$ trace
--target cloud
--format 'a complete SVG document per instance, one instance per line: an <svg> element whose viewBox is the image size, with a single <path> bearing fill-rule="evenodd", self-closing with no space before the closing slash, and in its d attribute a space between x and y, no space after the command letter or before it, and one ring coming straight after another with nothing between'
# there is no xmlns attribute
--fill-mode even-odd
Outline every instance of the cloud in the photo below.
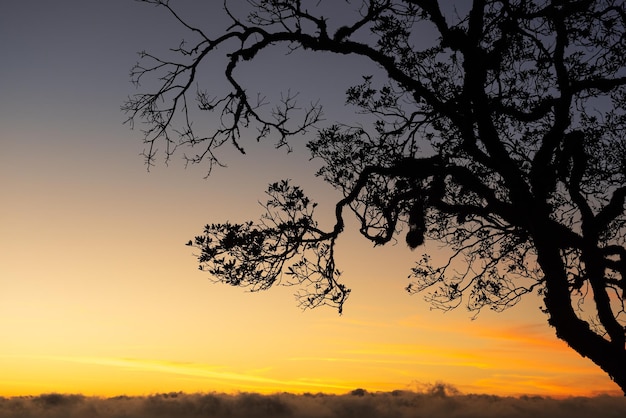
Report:
<svg viewBox="0 0 626 418"><path fill-rule="evenodd" d="M362 389L357 389L343 395L309 394L298 395L286 393L263 395L255 393L226 394L214 393L197 394L169 393L138 397L121 396L110 398L86 397L81 395L45 394L39 396L0 398L0 418L61 418L97 417L104 418L216 417L277 418L411 418L415 417L450 418L519 418L531 416L535 418L581 418L591 416L601 416L606 418L626 416L626 398L603 396L591 398L575 397L563 399L555 399L539 397L525 397L515 398L486 395L461 395L452 386L440 383L424 387L422 392L399 391L370 393Z"/></svg>

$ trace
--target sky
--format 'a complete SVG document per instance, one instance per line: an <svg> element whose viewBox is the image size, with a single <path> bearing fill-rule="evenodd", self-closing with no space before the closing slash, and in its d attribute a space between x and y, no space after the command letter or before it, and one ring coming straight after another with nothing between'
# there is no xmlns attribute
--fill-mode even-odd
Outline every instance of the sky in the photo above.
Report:
<svg viewBox="0 0 626 418"><path fill-rule="evenodd" d="M420 295L412 296L403 291L414 260L426 250L436 256L444 251L431 242L413 253L402 244L377 249L352 230L344 234L338 244L337 262L352 293L341 317L332 309L299 310L291 288L274 288L260 294L213 283L207 273L199 271L192 249L183 245L208 223L258 219L267 183L290 177L320 204L318 212L329 219L337 193L314 176L317 166L303 150L306 137L297 139L292 154L273 149L271 142L257 144L248 138L246 157L224 148L222 156L229 167L216 170L205 180L206 167L185 167L179 156L147 171L142 158L142 135L138 129L130 130L119 107L129 95L137 92L128 74L142 49L157 53L178 45L186 31L161 9L128 0L25 0L18 2L2 1L0 20L0 192L0 396L17 396L56 392L101 396L140 395L172 391L197 392L311 392L344 393L359 387L370 391L411 390L433 382L450 382L462 392L504 395L538 394L557 397L621 393L600 369L558 340L540 310L541 300L532 295L505 313L484 312L476 319L462 308L449 312L431 311ZM303 100L321 99L328 122L353 118L353 109L344 108L343 92L368 69L359 61L327 55L285 54L280 50L256 58L241 74L250 87L277 98L280 90L302 91ZM211 31L224 25L219 2L171 1ZM208 87L219 89L224 80L216 57L203 75Z"/></svg>

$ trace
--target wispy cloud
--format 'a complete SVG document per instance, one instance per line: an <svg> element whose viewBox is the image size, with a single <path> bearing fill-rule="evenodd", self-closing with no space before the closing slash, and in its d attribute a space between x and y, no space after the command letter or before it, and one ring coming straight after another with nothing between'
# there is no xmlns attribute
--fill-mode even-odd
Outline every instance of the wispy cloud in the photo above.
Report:
<svg viewBox="0 0 626 418"><path fill-rule="evenodd" d="M282 380L263 376L262 374L269 372L271 368L249 370L245 373L229 371L223 366L189 362L180 362L164 360L152 360L129 358L83 357L64 357L59 356L48 358L52 360L115 367L148 372L168 373L188 377L204 379L215 381L228 381L244 387L251 387L259 389L265 387L265 391L280 388L289 388L293 390L313 390L338 391L350 389L350 387L340 384L328 383L313 379Z"/></svg>

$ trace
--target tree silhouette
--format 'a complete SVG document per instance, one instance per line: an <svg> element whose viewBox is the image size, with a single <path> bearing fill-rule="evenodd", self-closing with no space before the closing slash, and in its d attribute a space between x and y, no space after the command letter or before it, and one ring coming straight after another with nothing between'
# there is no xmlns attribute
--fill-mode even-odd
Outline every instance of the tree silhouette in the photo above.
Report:
<svg viewBox="0 0 626 418"><path fill-rule="evenodd" d="M487 308L499 311L516 304L525 293L536 292L543 296L545 312L558 337L602 368L626 392L625 310L626 262L624 202L626 194L626 8L621 0L476 0L457 4L468 11L450 10L434 0L387 0L337 1L336 5L355 8L353 16L322 17L323 1L247 0L245 12L224 1L224 11L231 24L225 31L211 36L179 15L166 0L142 0L163 7L189 31L193 42L183 43L164 59L146 52L132 73L135 83L155 75L159 83L157 91L130 96L124 107L130 122L137 118L144 120L147 164L154 164L157 143L166 143L166 159L182 146L193 149L195 154L184 157L191 163L208 162L209 171L221 161L214 151L228 142L244 153L243 139L254 131L256 139L275 138L279 147L288 147L290 136L315 129L316 135L307 145L311 155L324 163L317 174L344 195L336 204L334 227L322 230L314 218L315 204L296 186L285 180L270 185L264 214L259 222L209 224L202 234L188 243L199 250L200 267L224 283L261 290L278 283L301 284L300 302L304 308L327 304L341 309L349 293L334 262L335 241L344 229L344 216L349 211L358 219L361 235L381 246L403 235L412 249L429 240L442 242L453 252L444 265L433 265L428 255L421 256L412 270L408 292L423 292L435 308L450 309L465 303L472 312ZM347 90L347 102L373 118L372 126L321 125L321 108L316 104L300 109L293 94L285 94L268 113L262 99L250 97L237 79L235 68L252 64L257 54L282 43L292 50L322 51L365 58L379 67L384 79L365 75ZM218 55L226 58L224 71L230 91L215 97L197 87L199 64ZM219 126L204 136L193 130L190 115L196 107L219 116ZM582 312L581 301L594 306L593 313ZM424 40L424 30L436 34Z"/></svg>

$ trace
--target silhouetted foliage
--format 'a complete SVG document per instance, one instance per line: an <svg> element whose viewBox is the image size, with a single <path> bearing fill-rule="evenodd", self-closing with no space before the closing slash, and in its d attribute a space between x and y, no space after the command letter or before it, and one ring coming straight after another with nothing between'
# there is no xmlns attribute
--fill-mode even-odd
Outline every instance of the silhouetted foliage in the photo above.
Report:
<svg viewBox="0 0 626 418"><path fill-rule="evenodd" d="M624 201L626 197L626 9L622 0L478 0L454 3L429 0L371 0L336 2L334 6L353 7L353 15L322 16L323 1L249 0L245 3L224 1L225 16L233 23L222 33L210 34L182 19L166 0L143 0L164 7L189 30L194 41L174 49L174 58L162 59L147 53L133 71L135 82L154 74L159 76L160 89L130 97L123 110L146 121L147 163L153 165L157 143L165 142L167 159L179 146L194 149L191 163L221 164L214 152L227 141L243 152L242 140L255 128L256 139L275 138L278 147L289 146L289 136L315 129L317 135L307 144L312 156L324 163L317 174L345 196L336 205L334 227L323 231L314 220L315 204L296 186L284 181L270 185L264 215L257 223L207 225L203 234L188 243L200 250L200 267L226 283L263 290L278 282L303 285L300 301L305 308L328 304L341 310L350 290L340 283L334 257L335 241L344 229L344 215L349 211L358 219L361 234L379 246L391 242L401 233L413 249L430 239L445 244L453 253L444 265L433 265L428 254L419 257L406 290L424 293L435 308L450 309L464 303L474 313L486 308L500 311L516 304L525 293L540 292L555 333L575 350L600 366L626 392L625 312L626 262ZM372 126L321 125L319 104L300 109L290 92L269 112L264 111L262 99L250 98L233 71L240 65L252 65L257 53L280 44L296 49L358 56L377 65L384 77L356 74L357 84L347 90L347 102L373 118ZM227 57L225 75L231 91L215 98L196 85L198 64L217 54ZM189 115L193 102L200 109L219 114L220 126L203 136L193 130Z"/></svg>

